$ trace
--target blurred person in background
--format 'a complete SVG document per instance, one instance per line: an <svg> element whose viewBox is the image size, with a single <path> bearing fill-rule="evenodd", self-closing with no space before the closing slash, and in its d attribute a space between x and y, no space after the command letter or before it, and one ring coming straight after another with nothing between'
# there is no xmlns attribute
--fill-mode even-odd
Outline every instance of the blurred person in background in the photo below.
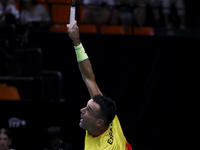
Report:
<svg viewBox="0 0 200 150"><path fill-rule="evenodd" d="M139 29L143 26L146 18L146 0L115 0L116 2L116 6L119 13L120 23L122 25L128 26L133 25L138 26Z"/></svg>
<svg viewBox="0 0 200 150"><path fill-rule="evenodd" d="M185 5L184 0L161 0L162 4L163 12L165 21L165 25L167 29L171 29L173 27L173 23L172 25L173 22L169 22L171 21L170 19L170 15L173 15L173 12L170 10L172 10L171 8L173 4L176 8L177 13L180 19L180 23L179 28L181 29L185 29Z"/></svg>
<svg viewBox="0 0 200 150"><path fill-rule="evenodd" d="M87 24L104 25L117 25L118 23L118 13L114 6L115 6L115 1L113 0L83 0L83 2L82 2L84 6L82 16L83 24Z"/></svg>
<svg viewBox="0 0 200 150"><path fill-rule="evenodd" d="M20 20L22 25L35 22L44 23L49 23L51 19L50 20L50 15L48 11L47 11L45 7L38 3L37 0L21 0L21 7L23 8L21 12Z"/></svg>
<svg viewBox="0 0 200 150"><path fill-rule="evenodd" d="M43 6L36 1L38 0L21 0L20 2L20 6L22 10L21 9L20 19L21 27L20 31L23 36L22 37L22 46L23 44L28 42L28 36L32 33L36 34L34 33L40 34L44 32L44 31L48 31L50 25L50 21L51 21L50 15L47 9Z"/></svg>
<svg viewBox="0 0 200 150"><path fill-rule="evenodd" d="M0 27L5 26L5 24L16 24L19 19L19 11L16 7L16 6L10 3L12 1L8 0L0 0Z"/></svg>
<svg viewBox="0 0 200 150"><path fill-rule="evenodd" d="M161 23L160 16L161 16L160 12L161 4L161 0L148 0L147 3L149 5L153 15L153 18L155 22L155 27L160 27L160 21Z"/></svg>
<svg viewBox="0 0 200 150"><path fill-rule="evenodd" d="M72 144L68 143L63 140L61 132L61 128L58 126L51 126L47 128L48 143L43 150L73 150Z"/></svg>
<svg viewBox="0 0 200 150"><path fill-rule="evenodd" d="M10 147L12 143L12 137L11 132L4 128L1 128L0 131L0 150L15 150L10 148Z"/></svg>
<svg viewBox="0 0 200 150"><path fill-rule="evenodd" d="M19 19L20 13L16 5L14 5L13 0L0 0L0 49L1 49L0 51L3 52L3 57L5 58L3 62L5 65L6 63L8 64L6 60L10 60L14 58L11 55L14 53L17 46L17 27L19 24Z"/></svg>

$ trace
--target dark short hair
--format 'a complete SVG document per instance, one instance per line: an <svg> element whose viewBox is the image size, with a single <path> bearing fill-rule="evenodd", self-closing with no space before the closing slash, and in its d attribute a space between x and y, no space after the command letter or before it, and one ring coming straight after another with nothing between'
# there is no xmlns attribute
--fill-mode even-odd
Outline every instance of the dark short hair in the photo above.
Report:
<svg viewBox="0 0 200 150"><path fill-rule="evenodd" d="M109 126L109 125L113 120L117 112L117 107L115 101L105 96L101 95L95 95L93 98L94 101L98 104L99 104L101 112L100 110L100 112L99 117L105 121L105 125L108 126Z"/></svg>
<svg viewBox="0 0 200 150"><path fill-rule="evenodd" d="M5 128L1 128L0 130L0 134L4 134L8 136L9 139L12 139L12 135L10 131L9 130Z"/></svg>

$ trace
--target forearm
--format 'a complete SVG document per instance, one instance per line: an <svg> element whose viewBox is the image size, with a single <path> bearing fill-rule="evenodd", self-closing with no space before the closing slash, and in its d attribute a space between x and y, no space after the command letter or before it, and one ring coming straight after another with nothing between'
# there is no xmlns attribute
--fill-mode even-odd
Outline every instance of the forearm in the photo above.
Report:
<svg viewBox="0 0 200 150"><path fill-rule="evenodd" d="M78 38L76 39L74 39L73 42L74 46L77 46L81 44L81 40Z"/></svg>

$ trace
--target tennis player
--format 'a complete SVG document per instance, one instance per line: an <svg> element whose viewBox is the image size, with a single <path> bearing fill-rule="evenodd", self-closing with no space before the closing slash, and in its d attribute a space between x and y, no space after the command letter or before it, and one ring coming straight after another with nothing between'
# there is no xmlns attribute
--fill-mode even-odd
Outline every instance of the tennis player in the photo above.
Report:
<svg viewBox="0 0 200 150"><path fill-rule="evenodd" d="M104 96L100 90L95 80L95 78L89 58L85 51L80 39L79 29L77 25L76 20L72 28L67 24L68 33L73 42L77 59L78 64L83 80L85 83L91 97L91 98L87 103L86 107L85 107L80 110L81 114L80 116L81 120L80 121L79 126L85 130L86 130L85 143L85 150L132 150L131 146L126 139L123 133L120 123L116 114L116 110L117 110L116 106L115 101L109 98Z"/></svg>

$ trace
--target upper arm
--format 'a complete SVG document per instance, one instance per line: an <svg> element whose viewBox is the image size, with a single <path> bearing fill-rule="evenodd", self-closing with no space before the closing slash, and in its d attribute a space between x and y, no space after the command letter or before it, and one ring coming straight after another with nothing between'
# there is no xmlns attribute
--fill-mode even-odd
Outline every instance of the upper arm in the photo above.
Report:
<svg viewBox="0 0 200 150"><path fill-rule="evenodd" d="M84 81L87 87L91 98L92 98L96 95L100 94L103 95L100 90L95 80L93 81L89 79L85 79Z"/></svg>
<svg viewBox="0 0 200 150"><path fill-rule="evenodd" d="M81 62L79 62L79 69L80 69L83 80L84 81L89 92L91 98L92 98L96 95L101 94L102 96L102 94L95 80L95 78L92 68L91 64L89 59L87 59Z"/></svg>

